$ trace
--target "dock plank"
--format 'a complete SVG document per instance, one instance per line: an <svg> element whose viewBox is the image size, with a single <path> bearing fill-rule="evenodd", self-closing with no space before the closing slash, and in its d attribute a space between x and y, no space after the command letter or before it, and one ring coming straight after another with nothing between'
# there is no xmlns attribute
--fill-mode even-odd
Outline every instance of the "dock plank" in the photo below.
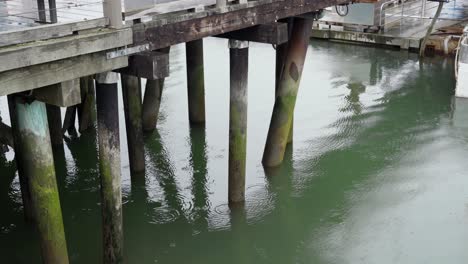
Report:
<svg viewBox="0 0 468 264"><path fill-rule="evenodd" d="M8 48L0 49L0 61L6 61L10 63L0 63L0 72L6 71L14 69L63 59L120 47L132 44L132 33L129 27L124 29L116 30L106 29L102 31L68 37L53 39L47 41L33 42L29 45L13 46Z"/></svg>
<svg viewBox="0 0 468 264"><path fill-rule="evenodd" d="M107 60L106 56L106 52L100 52L98 53L88 54L62 60L22 68L0 73L0 96L34 89L70 80L103 72L110 71L128 66L128 57L125 56Z"/></svg>

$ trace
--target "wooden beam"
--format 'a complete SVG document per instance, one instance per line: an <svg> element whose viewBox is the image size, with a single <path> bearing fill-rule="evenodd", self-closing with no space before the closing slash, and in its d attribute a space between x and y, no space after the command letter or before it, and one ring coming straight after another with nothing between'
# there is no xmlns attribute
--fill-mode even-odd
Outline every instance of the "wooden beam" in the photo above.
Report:
<svg viewBox="0 0 468 264"><path fill-rule="evenodd" d="M29 90L54 84L102 72L114 70L128 66L128 57L120 57L108 60L106 57L106 52L101 52L97 53L89 54L43 64L36 65L0 73L0 96Z"/></svg>
<svg viewBox="0 0 468 264"><path fill-rule="evenodd" d="M216 37L232 39L242 41L248 41L264 43L271 44L280 44L284 43L288 41L288 28L286 23L271 23L267 24L259 25L251 27L218 35Z"/></svg>
<svg viewBox="0 0 468 264"><path fill-rule="evenodd" d="M61 37L73 34L73 32L83 30L94 28L98 28L105 27L108 23L108 19L104 18L97 18L99 19L94 19L76 22L48 25L39 26L26 29L23 28L21 29L6 31L0 33L0 47L5 46L36 41L52 38Z"/></svg>
<svg viewBox="0 0 468 264"><path fill-rule="evenodd" d="M134 55L129 58L129 66L118 71L124 74L152 80L165 78L165 77L169 76L169 53L160 52L154 51L149 51Z"/></svg>
<svg viewBox="0 0 468 264"><path fill-rule="evenodd" d="M79 78L71 80L48 86L33 90L33 96L38 100L46 103L52 105L63 107L67 107L81 103L80 82Z"/></svg>
<svg viewBox="0 0 468 264"><path fill-rule="evenodd" d="M0 49L0 61L9 63L0 63L0 72L6 71L14 69L63 59L110 49L132 44L132 35L130 27L125 29L119 30L104 29L98 32L91 32L86 34L47 40L42 42L33 42L27 45L16 46Z"/></svg>
<svg viewBox="0 0 468 264"><path fill-rule="evenodd" d="M190 41L258 25L270 23L279 19L304 14L335 5L351 3L351 0L261 0L249 2L248 4L233 4L226 7L225 11L221 11L216 9L193 13L179 14L171 16L164 16L159 19L155 15L154 20L133 25L133 36L135 44L150 42L153 49L168 47L169 46Z"/></svg>

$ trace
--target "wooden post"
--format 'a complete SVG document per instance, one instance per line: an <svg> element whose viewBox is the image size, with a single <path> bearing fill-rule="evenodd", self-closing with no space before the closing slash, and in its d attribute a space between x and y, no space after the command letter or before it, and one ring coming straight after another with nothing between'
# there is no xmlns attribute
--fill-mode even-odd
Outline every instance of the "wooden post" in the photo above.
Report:
<svg viewBox="0 0 468 264"><path fill-rule="evenodd" d="M49 105L51 104L46 104L46 107L48 120L50 135L52 146L62 146L63 144L62 122L61 115L61 110L59 106Z"/></svg>
<svg viewBox="0 0 468 264"><path fill-rule="evenodd" d="M216 7L219 8L225 8L227 4L227 0L216 0Z"/></svg>
<svg viewBox="0 0 468 264"><path fill-rule="evenodd" d="M145 168L145 159L142 124L142 110L141 93L140 80L138 77L122 74L121 73L123 99L127 134L128 152L130 165L130 169L133 176L136 173L144 172Z"/></svg>
<svg viewBox="0 0 468 264"><path fill-rule="evenodd" d="M95 92L94 79L89 76L80 78L81 103L77 107L78 116L79 124L79 132L81 133L93 127L95 120L96 103L95 100Z"/></svg>
<svg viewBox="0 0 468 264"><path fill-rule="evenodd" d="M248 72L248 42L245 41L229 40L230 56L230 110L229 133L229 166L228 164L229 184L228 198L230 206L231 205L245 201L245 185L246 163L247 120L247 94Z"/></svg>
<svg viewBox="0 0 468 264"><path fill-rule="evenodd" d="M122 19L122 12L121 1L119 0L104 0L103 3L103 9L104 17L108 18L109 20L109 27L114 28L118 28L122 27L123 24Z"/></svg>
<svg viewBox="0 0 468 264"><path fill-rule="evenodd" d="M278 89L281 78L281 75L284 67L287 49L288 47L288 42L287 42L277 45L276 50L276 64L275 85L275 99L278 95ZM287 18L288 32L288 41L291 37L292 28L293 22L293 18ZM289 131L287 143L292 143L293 139L294 115L293 118L293 122L292 120L290 131Z"/></svg>
<svg viewBox="0 0 468 264"><path fill-rule="evenodd" d="M199 39L186 43L186 51L187 73L188 102L189 110L189 120L191 124L199 124L205 122L205 103L204 80L204 73L203 50L203 39Z"/></svg>
<svg viewBox="0 0 468 264"><path fill-rule="evenodd" d="M15 159L16 165L18 172L23 205L24 217L27 222L32 222L33 218L33 214L31 202L31 196L28 185L29 185L28 180L24 172L24 164L23 166L24 159L22 156L21 149L16 147L19 143L19 131L17 123L17 119L16 108L13 95L8 95L8 103L13 137L15 148Z"/></svg>
<svg viewBox="0 0 468 264"><path fill-rule="evenodd" d="M262 162L264 166L268 167L277 166L282 162L290 130L296 99L308 46L310 33L312 26L312 19L294 18L291 38L289 42L284 65L281 76L281 79L278 85L277 97L276 97L268 134Z"/></svg>
<svg viewBox="0 0 468 264"><path fill-rule="evenodd" d="M145 93L143 103L142 112L143 130L146 132L150 132L154 130L156 126L161 102L162 92L164 84L165 79L164 78L160 79L152 80L148 79L145 88Z"/></svg>
<svg viewBox="0 0 468 264"><path fill-rule="evenodd" d="M68 256L63 223L55 172L54 162L49 133L45 103L37 101L31 101L16 95L14 99L18 136L15 145L21 154L19 157L23 168L21 172L28 180L28 185L31 197L31 202L34 221L40 240L43 263L68 263Z"/></svg>
<svg viewBox="0 0 468 264"><path fill-rule="evenodd" d="M64 121L63 120L62 134L65 134L65 132L69 132L67 133L71 136L77 136L77 133L75 125L76 119L76 115L77 107L76 105L72 105L74 106L67 107L65 114Z"/></svg>
<svg viewBox="0 0 468 264"><path fill-rule="evenodd" d="M96 85L96 96L97 108L98 130L99 154L99 161L101 185L102 228L103 230L103 263L123 263L123 239L122 212L120 156L119 120L118 111L118 97L117 88L118 74L111 72L97 74Z"/></svg>

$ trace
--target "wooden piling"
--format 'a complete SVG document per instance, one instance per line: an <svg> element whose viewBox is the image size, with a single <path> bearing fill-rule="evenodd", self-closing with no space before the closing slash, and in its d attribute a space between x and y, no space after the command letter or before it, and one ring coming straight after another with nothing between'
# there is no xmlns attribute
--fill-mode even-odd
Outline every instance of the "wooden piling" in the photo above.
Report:
<svg viewBox="0 0 468 264"><path fill-rule="evenodd" d="M145 160L143 136L142 119L142 110L141 93L140 80L138 77L122 74L121 73L123 99L124 107L126 128L127 134L128 152L130 165L130 169L133 176L137 173L144 172L145 168Z"/></svg>
<svg viewBox="0 0 468 264"><path fill-rule="evenodd" d="M203 124L205 121L205 105L204 72L203 49L203 39L191 41L186 43L186 51L187 73L188 107L189 105L189 120L191 124Z"/></svg>
<svg viewBox="0 0 468 264"><path fill-rule="evenodd" d="M51 104L46 104L47 115L48 119L49 128L51 141L52 146L62 146L63 144L62 122L61 115L61 110L59 106L49 105Z"/></svg>
<svg viewBox="0 0 468 264"><path fill-rule="evenodd" d="M28 179L28 187L30 192L32 209L34 221L40 240L43 263L68 263L68 256L63 223L55 172L54 162L49 132L45 103L37 101L31 101L20 96L15 96L14 99L18 136L18 140L15 144L16 148L22 154L18 157L22 159L20 165L23 166L21 173Z"/></svg>
<svg viewBox="0 0 468 264"><path fill-rule="evenodd" d="M75 125L76 119L76 115L77 107L78 106L74 105L66 108L65 116L64 118L62 130L62 134L65 134L65 132L68 132L69 136L77 136L77 131Z"/></svg>
<svg viewBox="0 0 468 264"><path fill-rule="evenodd" d="M120 163L120 149L119 126L117 85L118 77L116 73L109 72L107 73L99 74L96 83L96 96L97 108L98 130L99 154L99 161L101 185L102 228L103 230L103 263L123 263L123 240L122 217L121 178Z"/></svg>
<svg viewBox="0 0 468 264"><path fill-rule="evenodd" d="M282 162L291 127L296 99L301 77L308 46L310 33L312 26L312 19L294 18L291 37L289 43L285 57L285 61L278 88L266 143L262 162L264 166L268 167L277 166Z"/></svg>
<svg viewBox="0 0 468 264"><path fill-rule="evenodd" d="M247 94L248 72L248 42L245 41L229 40L230 56L230 110L229 133L229 160L228 171L229 177L228 198L230 206L245 201L245 185L246 163L247 120Z"/></svg>
<svg viewBox="0 0 468 264"><path fill-rule="evenodd" d="M286 42L281 44L277 45L276 50L276 65L275 72L276 70L275 77L275 98L277 97L278 93L278 89L281 78L281 75L284 67L287 49L288 47L288 42ZM291 37L292 28L293 22L293 18L284 19L288 26L288 41ZM292 120L290 131L289 131L287 143L292 143L293 139L294 115L293 118L293 122Z"/></svg>
<svg viewBox="0 0 468 264"><path fill-rule="evenodd" d="M164 85L165 78L161 78L152 80L151 79L147 79L143 101L142 112L143 132L149 132L153 131L156 127L158 117L160 108L162 93ZM170 47L166 47L158 50L158 52L167 53L167 55L170 51Z"/></svg>
<svg viewBox="0 0 468 264"><path fill-rule="evenodd" d="M143 131L150 132L154 130L156 126L161 102L162 92L164 84L165 79L163 78L161 79L151 80L147 80L145 88L145 93L143 102L142 113Z"/></svg>
<svg viewBox="0 0 468 264"><path fill-rule="evenodd" d="M20 131L19 133L17 118L15 101L14 100L14 95L7 95L8 102L12 132L15 148L15 157L16 167L18 171L23 207L25 221L29 222L33 222L33 211L31 203L31 196L28 185L29 185L28 180L24 172L24 164L23 166L24 159L22 156L21 149L16 147L19 143L20 138L19 137Z"/></svg>
<svg viewBox="0 0 468 264"><path fill-rule="evenodd" d="M96 117L95 110L96 112L95 90L94 79L89 76L80 78L80 82L81 102L77 107L78 118L79 122L79 132L82 133L89 129L93 127Z"/></svg>

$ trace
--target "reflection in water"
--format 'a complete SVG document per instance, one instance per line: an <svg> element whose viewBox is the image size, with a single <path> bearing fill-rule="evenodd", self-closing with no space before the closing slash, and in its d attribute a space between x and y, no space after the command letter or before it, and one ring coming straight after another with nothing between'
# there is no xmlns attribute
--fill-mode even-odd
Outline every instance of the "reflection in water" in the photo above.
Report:
<svg viewBox="0 0 468 264"><path fill-rule="evenodd" d="M295 131L294 148L289 147L282 166L264 171L260 163L273 103L274 50L268 45L252 44L251 69L249 76L249 125L246 202L244 208L227 207L228 85L228 51L225 40L207 39L205 45L207 121L206 128L189 128L187 117L185 80L184 49L178 45L171 54L171 73L163 94L158 130L145 138L146 176L131 181L131 190L124 197L124 229L126 262L134 263L462 263L468 256L465 246L468 233L466 223L467 164L464 159L468 154L468 131L465 125L466 102L452 99L454 81L452 77L452 61L427 59L420 63L416 56L402 52L313 41L306 62L295 112ZM101 259L99 185L95 136L90 134L67 142L64 155L56 157L59 184L69 250L72 263L97 263ZM40 252L28 226L23 223L18 181L12 164L0 161L0 205L3 209L0 219L0 251L7 262L36 263ZM128 160L122 155L123 178L128 177Z"/></svg>

